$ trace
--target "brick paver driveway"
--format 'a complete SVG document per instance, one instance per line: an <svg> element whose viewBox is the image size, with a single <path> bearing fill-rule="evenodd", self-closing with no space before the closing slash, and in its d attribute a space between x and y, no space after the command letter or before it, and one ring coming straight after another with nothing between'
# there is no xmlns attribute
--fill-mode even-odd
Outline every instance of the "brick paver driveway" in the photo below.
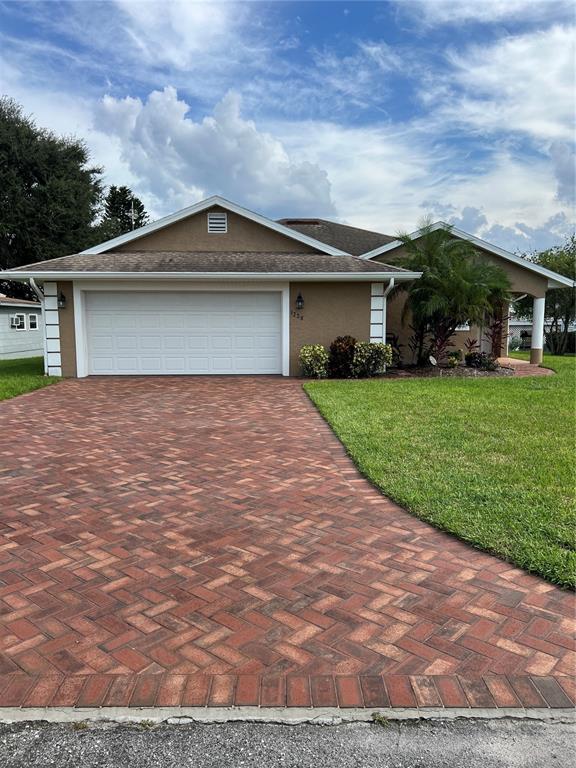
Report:
<svg viewBox="0 0 576 768"><path fill-rule="evenodd" d="M374 490L355 470L335 437L310 404L297 381L274 378L169 378L71 380L0 405L0 704L5 705L114 705L223 704L379 706L569 706L574 657L570 635L573 596L473 549L415 519Z"/></svg>

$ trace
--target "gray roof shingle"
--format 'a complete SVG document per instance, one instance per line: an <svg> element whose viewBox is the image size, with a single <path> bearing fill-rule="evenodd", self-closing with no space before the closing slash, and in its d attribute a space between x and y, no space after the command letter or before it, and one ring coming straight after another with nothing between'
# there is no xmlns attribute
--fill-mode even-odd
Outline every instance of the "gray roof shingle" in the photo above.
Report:
<svg viewBox="0 0 576 768"><path fill-rule="evenodd" d="M292 219L286 218L278 220L280 223L301 233L351 254L359 256L381 246L394 241L395 237L372 231L321 219Z"/></svg>
<svg viewBox="0 0 576 768"><path fill-rule="evenodd" d="M402 268L364 260L354 256L339 256L317 253L193 252L167 252L143 251L139 252L109 252L98 254L75 254L17 268L13 272L46 271L79 272L225 272L236 273L249 272L272 273L344 273L401 272Z"/></svg>

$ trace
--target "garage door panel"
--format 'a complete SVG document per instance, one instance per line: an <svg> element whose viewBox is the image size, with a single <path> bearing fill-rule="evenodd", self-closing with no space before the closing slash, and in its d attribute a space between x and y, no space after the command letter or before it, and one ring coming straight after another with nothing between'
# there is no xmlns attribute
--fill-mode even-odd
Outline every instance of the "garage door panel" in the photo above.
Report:
<svg viewBox="0 0 576 768"><path fill-rule="evenodd" d="M88 372L92 374L190 374L281 373L281 301L279 292L226 292L155 292L95 292L86 294L86 323L88 358Z"/></svg>

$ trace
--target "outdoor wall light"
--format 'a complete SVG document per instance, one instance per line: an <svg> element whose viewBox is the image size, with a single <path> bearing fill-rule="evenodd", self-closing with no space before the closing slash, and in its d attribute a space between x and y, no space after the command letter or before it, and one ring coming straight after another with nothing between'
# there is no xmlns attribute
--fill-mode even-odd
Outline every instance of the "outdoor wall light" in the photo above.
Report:
<svg viewBox="0 0 576 768"><path fill-rule="evenodd" d="M58 307L58 308L63 309L66 307L66 299L65 295L61 292L60 292L57 303Z"/></svg>
<svg viewBox="0 0 576 768"><path fill-rule="evenodd" d="M302 310L304 307L304 300L301 293L299 292L297 297L296 300L295 305L297 310Z"/></svg>

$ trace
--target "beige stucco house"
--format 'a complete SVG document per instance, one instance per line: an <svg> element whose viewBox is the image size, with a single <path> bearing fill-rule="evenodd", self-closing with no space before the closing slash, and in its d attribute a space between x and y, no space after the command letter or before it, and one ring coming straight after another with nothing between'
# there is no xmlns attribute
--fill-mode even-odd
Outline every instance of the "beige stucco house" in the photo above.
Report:
<svg viewBox="0 0 576 768"><path fill-rule="evenodd" d="M276 222L216 196L197 204L83 252L3 272L5 278L30 281L43 297L46 340L46 369L49 374L66 376L192 374L299 374L298 356L301 345L313 343L328 345L337 335L350 334L361 340L383 341L393 333L406 345L409 330L401 322L402 298L392 290L403 282L418 279L420 275L388 263L391 254L400 252L401 244L391 236L317 219L284 219ZM533 361L541 360L544 299L547 288L573 284L570 280L455 229L452 235L470 240L478 250L507 270L514 293L534 296ZM481 329L468 329L457 334L456 346L468 335L481 335Z"/></svg>

